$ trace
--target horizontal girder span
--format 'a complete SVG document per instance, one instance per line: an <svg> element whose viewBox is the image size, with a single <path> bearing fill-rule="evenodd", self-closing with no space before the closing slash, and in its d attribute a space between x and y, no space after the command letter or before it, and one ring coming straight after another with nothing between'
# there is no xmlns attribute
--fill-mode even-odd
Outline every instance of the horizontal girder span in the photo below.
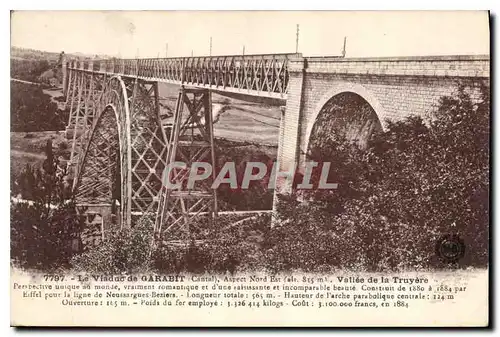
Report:
<svg viewBox="0 0 500 337"><path fill-rule="evenodd" d="M288 88L288 66L289 60L301 56L300 54L262 54L260 55L242 55L199 57L140 59L116 59L72 61L68 62L68 69L103 74L137 78L147 80L204 88L223 92L285 100Z"/></svg>

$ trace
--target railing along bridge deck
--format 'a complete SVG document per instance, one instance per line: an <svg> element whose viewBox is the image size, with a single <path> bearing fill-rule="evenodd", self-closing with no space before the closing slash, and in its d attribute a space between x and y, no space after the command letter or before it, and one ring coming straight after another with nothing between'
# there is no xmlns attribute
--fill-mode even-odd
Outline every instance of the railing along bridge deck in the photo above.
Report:
<svg viewBox="0 0 500 337"><path fill-rule="evenodd" d="M288 83L288 64L289 60L300 56L300 54L260 54L255 55L202 56L198 57L162 58L138 59L117 59L72 61L68 61L68 69L112 75L119 75L123 77L135 77L139 79L206 88L218 91L223 91L249 95L281 99L286 99Z"/></svg>

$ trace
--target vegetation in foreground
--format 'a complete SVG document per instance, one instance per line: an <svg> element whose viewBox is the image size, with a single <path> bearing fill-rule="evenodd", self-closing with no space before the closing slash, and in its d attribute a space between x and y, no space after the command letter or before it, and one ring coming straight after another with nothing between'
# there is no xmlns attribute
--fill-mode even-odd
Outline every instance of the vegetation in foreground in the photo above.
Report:
<svg viewBox="0 0 500 337"><path fill-rule="evenodd" d="M332 137L328 146L311 153L313 158L336 158L335 170L330 177L339 183L339 189L332 191L313 191L285 197L279 202L278 226L272 228L269 216L256 217L233 227L229 226L232 220L221 220L205 244L192 243L188 247L158 246L151 252L151 223L140 223L130 230L117 232L102 244L85 248L83 252L53 250L55 257L30 253L43 251L44 247L66 247L68 240L62 233L66 233L67 221L62 221L59 209L34 212L34 208L13 204L11 211L12 256L15 263L24 267L49 269L64 266L81 271L118 273L150 270L160 272L204 271L231 272L266 269L271 272L296 270L311 271L326 271L340 269L371 271L392 271L449 268L486 267L488 262L489 194L489 91L483 90L483 102L473 103L465 91L461 88L455 96L442 98L430 124L425 124L419 117L410 117L403 121L389 124L388 130L374 137L364 152L344 140ZM440 259L435 252L435 241L444 234L458 234L464 241L466 248L465 256L457 262L451 264ZM37 225L39 220L47 226L41 235ZM67 216L72 212L70 207L63 212ZM78 232L78 225L71 228ZM50 189L46 185L44 194Z"/></svg>
<svg viewBox="0 0 500 337"><path fill-rule="evenodd" d="M75 244L78 240L83 229L82 223L77 215L74 203L72 201L69 188L64 180L66 173L58 170L58 160L52 150L52 143L48 141L45 150L46 157L41 168L34 168L27 165L23 173L11 180L11 193L14 197L19 195L28 200L32 200L32 203L23 203L11 202L10 217L11 259L13 264L23 268L44 270L57 269L70 269L70 261L74 253Z"/></svg>

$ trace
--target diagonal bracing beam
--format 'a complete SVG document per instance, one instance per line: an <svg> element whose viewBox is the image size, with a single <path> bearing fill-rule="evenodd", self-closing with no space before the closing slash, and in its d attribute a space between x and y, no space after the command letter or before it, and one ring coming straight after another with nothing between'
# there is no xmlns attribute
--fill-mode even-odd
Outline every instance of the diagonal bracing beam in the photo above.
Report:
<svg viewBox="0 0 500 337"><path fill-rule="evenodd" d="M184 240L194 239L193 227L200 214L208 212L211 219L215 219L217 215L217 198L216 191L211 186L215 177L215 149L211 105L211 93L208 89L181 88L178 95L173 124L168 130L169 138L167 157L167 164L177 161L184 162L188 167L184 170L174 168L171 173L169 179L181 182L181 187L177 189L171 189L164 186L160 194L159 206L155 224L155 233L166 236L171 240L179 239ZM195 184L192 188L188 188L185 183L186 174L194 161L207 161L214 168L209 179Z"/></svg>

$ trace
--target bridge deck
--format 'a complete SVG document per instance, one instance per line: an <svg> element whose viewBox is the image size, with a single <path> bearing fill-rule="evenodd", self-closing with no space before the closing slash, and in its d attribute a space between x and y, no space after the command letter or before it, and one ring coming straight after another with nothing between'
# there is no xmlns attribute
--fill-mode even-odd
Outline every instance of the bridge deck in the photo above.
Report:
<svg viewBox="0 0 500 337"><path fill-rule="evenodd" d="M129 77L136 77L140 79L192 86L211 89L219 91L279 99L286 99L288 80L288 64L289 60L300 56L300 54L263 54L259 55L238 55L203 57L165 58L143 59L121 59L74 61L68 62L68 69Z"/></svg>
<svg viewBox="0 0 500 337"><path fill-rule="evenodd" d="M378 75L468 77L489 77L489 55L466 55L407 57L360 58L344 58L336 56L312 57L303 58L301 54L261 54L259 55L240 55L139 59L119 59L72 61L68 62L68 69L89 72L135 78L210 89L222 93L263 97L282 101L287 99L289 72L299 71L323 73Z"/></svg>

